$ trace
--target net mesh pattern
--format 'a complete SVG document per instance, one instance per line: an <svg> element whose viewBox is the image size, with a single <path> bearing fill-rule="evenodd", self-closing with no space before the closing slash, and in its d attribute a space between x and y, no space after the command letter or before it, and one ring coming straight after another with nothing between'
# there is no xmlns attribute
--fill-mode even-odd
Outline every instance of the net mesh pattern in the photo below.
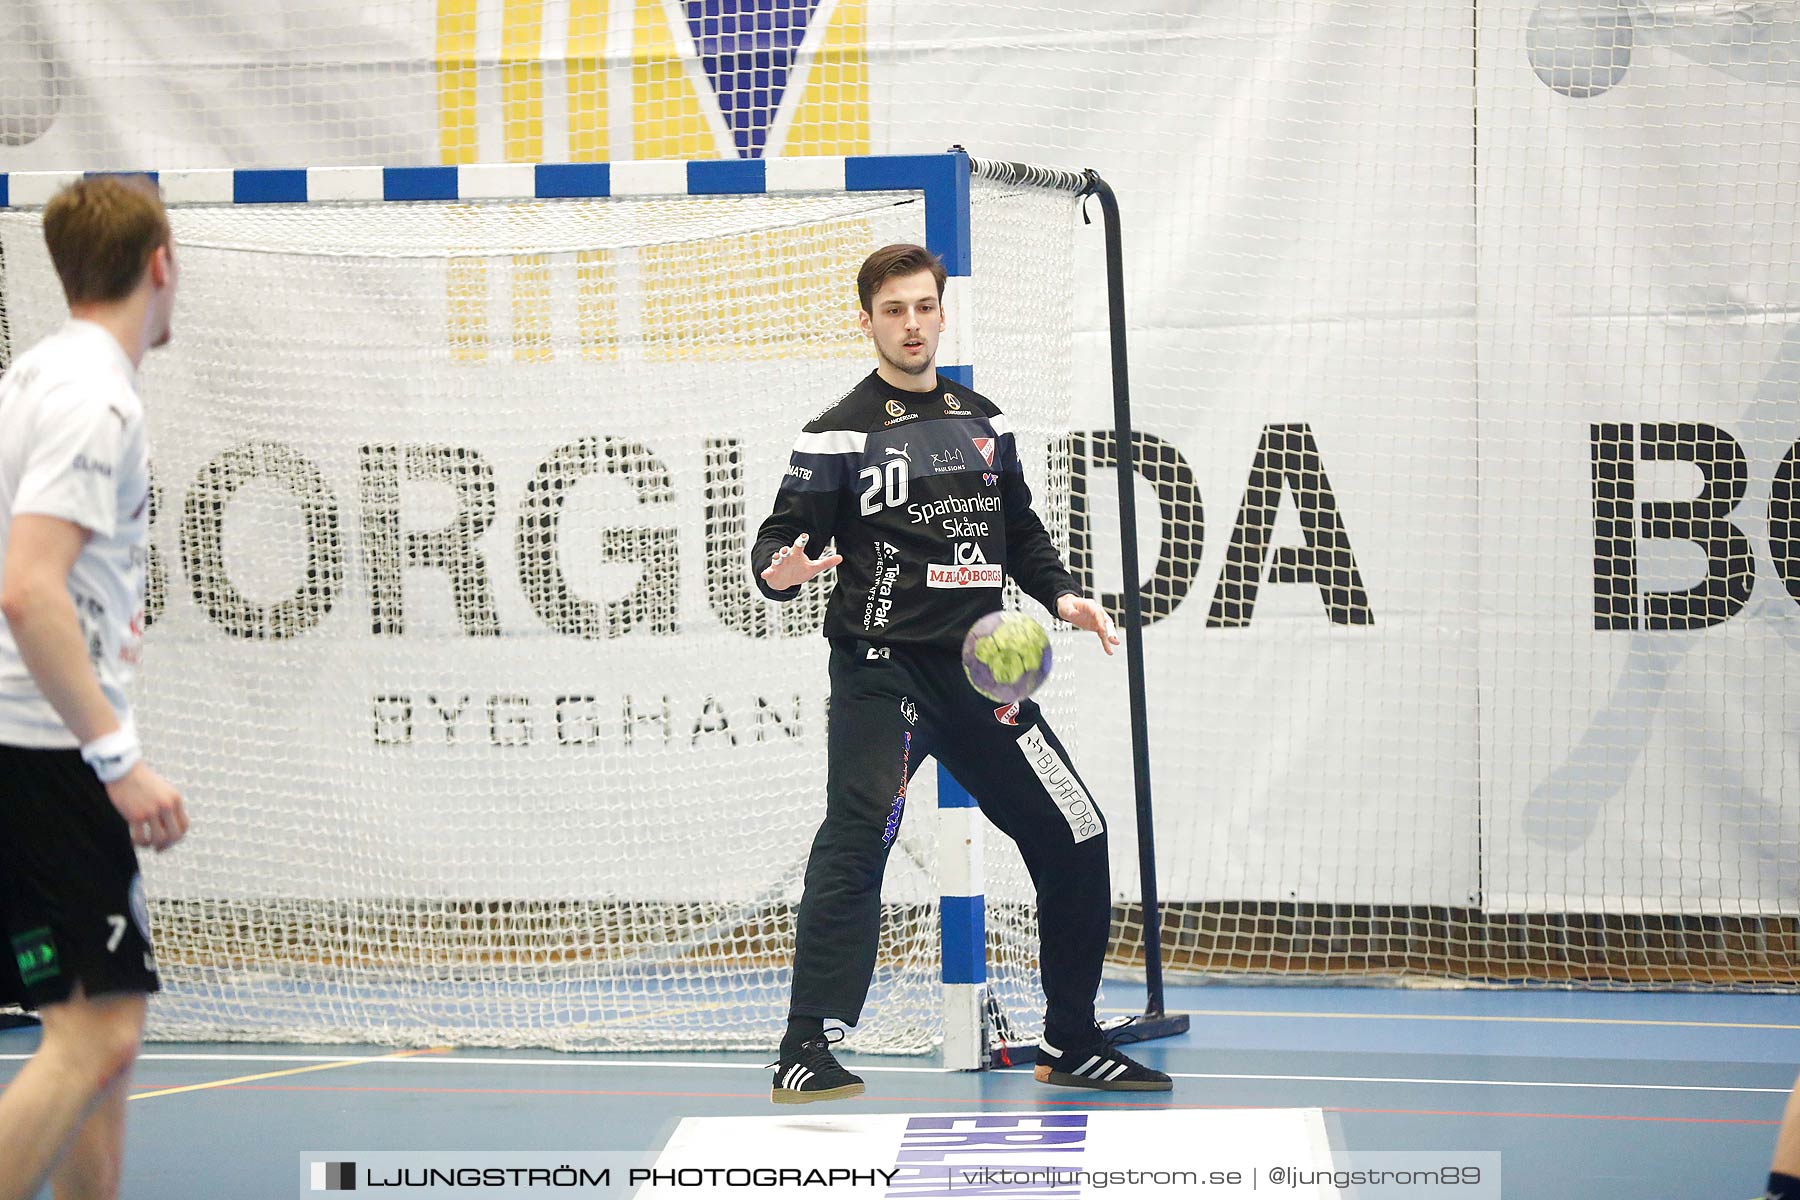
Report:
<svg viewBox="0 0 1800 1200"><path fill-rule="evenodd" d="M155 483L149 632L137 706L146 751L188 794L196 835L145 867L165 988L152 1013L152 1036L614 1048L772 1046L782 1032L799 881L823 805L826 690L819 624L828 583L781 607L754 592L747 551L801 426L866 372L870 352L856 325L855 269L876 245L922 238L922 206L910 197L814 197L173 209L182 284L175 341L143 364ZM1028 189L976 189L977 385L1013 418L1047 525L1067 547L1072 198ZM878 973L855 1049L922 1053L942 1037L934 768L918 773L886 879ZM990 832L987 874L994 996L1026 1037L1041 1013L1030 884L1009 842ZM60 303L33 213L0 217L13 333L26 343L54 328ZM1069 699L1059 679L1044 701L1053 711Z"/></svg>
<svg viewBox="0 0 1800 1200"><path fill-rule="evenodd" d="M1800 389L1800 22L1788 0L1486 0L1448 6L1375 0L1124 0L1099 6L1063 0L743 0L729 29L706 4L312 0L281 6L64 0L0 8L0 161L10 170L160 166L284 167L912 153L964 144L983 156L1099 169L1122 200L1139 461L1149 708L1168 966L1179 977L1784 988L1800 983L1800 727L1788 682L1795 643L1794 428ZM638 312L604 252L576 262L565 294L552 267L456 261L449 271L489 302L456 306L458 362L546 352L545 329L570 320L594 362L628 350L605 331ZM1072 555L1118 603L1102 289L1076 292L1076 415L1068 460ZM1131 769L1121 672L1091 657L1069 661L1086 738L1081 765L1113 822L1118 968L1137 966L1146 950L1125 799ZM1668 627L1671 595L1706 577L1717 593L1682 602L1690 628ZM1085 237L1078 277L1100 279L1097 238ZM1703 460L1723 488L1695 511ZM727 346L737 326L721 315L706 336Z"/></svg>

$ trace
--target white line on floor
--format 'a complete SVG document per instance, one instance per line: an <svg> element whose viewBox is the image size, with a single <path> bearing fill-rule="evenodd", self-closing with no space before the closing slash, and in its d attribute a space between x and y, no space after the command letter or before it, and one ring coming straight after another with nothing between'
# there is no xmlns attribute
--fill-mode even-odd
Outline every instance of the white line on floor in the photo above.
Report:
<svg viewBox="0 0 1800 1200"><path fill-rule="evenodd" d="M164 1053L141 1053L138 1062L287 1063L381 1063L403 1068L470 1065L524 1068L529 1067L767 1071L763 1064L696 1060L648 1060L589 1057L529 1058L462 1056L452 1053L396 1059L387 1054L363 1055L315 1055ZM1688 1092L1787 1095L1791 1088L1589 1081L1566 1081L1423 1077L1334 1076L1283 1074L1171 1072L1173 1078L1183 1079L1255 1082L1288 1082L1480 1087ZM886 1066L852 1061L851 1065L857 1072L892 1074L966 1074L941 1067ZM0 1061L23 1061L29 1055L0 1055Z"/></svg>
<svg viewBox="0 0 1800 1200"><path fill-rule="evenodd" d="M1253 1018L1502 1023L1703 1028L1793 1031L1800 1031L1800 1024L1562 1017L1540 1016L1380 1013L1292 1010L1240 1010L1186 1009L1181 1011L1191 1017L1248 1017ZM1115 1010L1103 1008L1104 1013L1138 1013L1136 1009Z"/></svg>

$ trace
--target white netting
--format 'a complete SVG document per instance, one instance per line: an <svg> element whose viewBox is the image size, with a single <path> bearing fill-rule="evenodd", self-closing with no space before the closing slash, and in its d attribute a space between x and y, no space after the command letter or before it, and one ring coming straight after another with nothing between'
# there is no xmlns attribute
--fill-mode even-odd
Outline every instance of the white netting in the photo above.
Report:
<svg viewBox="0 0 1800 1200"><path fill-rule="evenodd" d="M798 883L822 808L824 777L823 587L785 607L762 600L749 578L747 550L801 425L868 370L870 351L856 327L855 268L873 247L924 236L916 198L869 195L410 205L175 208L181 279L176 341L142 370L153 447L152 614L138 704L147 753L189 794L196 830L180 851L146 865L166 989L151 1018L156 1036L621 1048L772 1045L782 1030ZM1013 416L1048 525L1067 537L1071 196L977 188L977 384ZM856 1048L920 1052L941 1034L934 788L924 770L887 877L880 967ZM988 868L996 994L1026 1029L1039 1014L1029 883L1009 843L995 834ZM12 334L27 343L62 319L34 214L0 217Z"/></svg>
<svg viewBox="0 0 1800 1200"><path fill-rule="evenodd" d="M1099 169L1123 204L1135 408L1146 472L1144 550L1153 771L1172 967L1198 973L1757 986L1800 980L1800 733L1790 681L1796 607L1790 510L1800 370L1800 19L1791 0L1119 0L618 0L294 0L60 0L1 8L0 162L8 170L146 166L320 166L932 152L960 143L985 156ZM1716 429L1745 451L1745 487L1728 514L1749 540L1755 582L1748 602L1707 629L1596 628L1596 594L1634 610L1707 576L1707 555L1648 506L1692 502L1703 482L1690 457L1731 451ZM1094 581L1118 593L1099 258L1084 246L1076 320L1075 518L1092 511ZM1114 822L1116 896L1135 917L1122 671L1077 656L1084 770ZM1628 461L1635 502L1603 497L1614 539L1636 519L1637 575L1596 549L1595 464ZM1327 481L1341 535L1314 541ZM1139 961L1142 928L1127 925L1115 961ZM1352 621L1357 581L1373 622Z"/></svg>

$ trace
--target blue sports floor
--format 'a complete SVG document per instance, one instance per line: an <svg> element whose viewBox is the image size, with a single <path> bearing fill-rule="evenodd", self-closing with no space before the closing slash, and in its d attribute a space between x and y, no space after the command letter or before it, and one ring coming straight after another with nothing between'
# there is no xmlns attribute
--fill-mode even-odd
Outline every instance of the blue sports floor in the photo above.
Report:
<svg viewBox="0 0 1800 1200"><path fill-rule="evenodd" d="M643 1150L661 1147L682 1117L1247 1108L1322 1108L1333 1148L1360 1151L1495 1151L1502 1155L1504 1195L1528 1200L1747 1199L1760 1193L1780 1113L1800 1062L1800 996L1592 993L1208 986L1171 989L1170 1009L1193 1014L1189 1035L1132 1048L1177 1079L1173 1095L1161 1097L1044 1087L1025 1069L972 1074L941 1071L931 1059L847 1057L868 1080L868 1096L853 1101L777 1110L768 1103L767 1056L671 1054L636 1056L480 1051L393 1052L367 1047L150 1044L135 1075L124 1194L132 1200L293 1198L298 1158L306 1150ZM0 1080L10 1079L36 1042L34 1030L0 1031ZM1108 998L1122 1004L1134 985L1114 983Z"/></svg>

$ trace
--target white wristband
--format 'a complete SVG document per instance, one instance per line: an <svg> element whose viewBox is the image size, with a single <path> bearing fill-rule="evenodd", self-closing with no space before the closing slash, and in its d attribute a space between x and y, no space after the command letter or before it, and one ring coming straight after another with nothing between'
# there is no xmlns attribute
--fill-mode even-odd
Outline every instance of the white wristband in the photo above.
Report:
<svg viewBox="0 0 1800 1200"><path fill-rule="evenodd" d="M111 783L125 776L142 758L141 748L134 727L129 722L116 730L83 745L80 750L81 756L103 783Z"/></svg>

